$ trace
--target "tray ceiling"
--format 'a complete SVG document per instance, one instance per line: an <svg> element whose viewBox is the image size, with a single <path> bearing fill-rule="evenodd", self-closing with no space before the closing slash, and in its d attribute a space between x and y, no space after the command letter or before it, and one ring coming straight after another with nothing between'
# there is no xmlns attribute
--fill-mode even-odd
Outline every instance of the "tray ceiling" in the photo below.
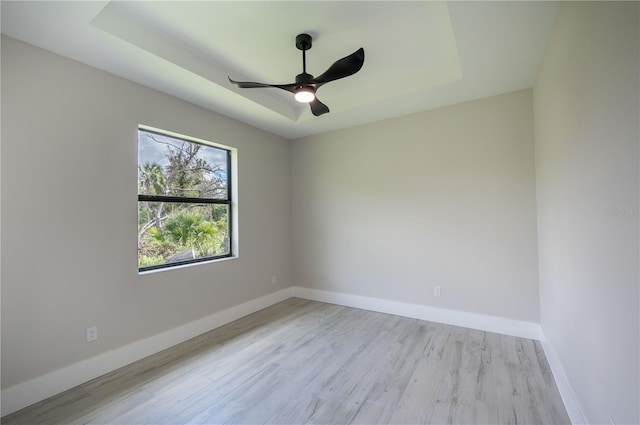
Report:
<svg viewBox="0 0 640 425"><path fill-rule="evenodd" d="M531 87L542 60L557 10L557 2L273 2L213 1L41 2L1 1L2 33L115 74L290 139ZM307 52L307 71L314 75L322 74L334 61L364 47L365 63L361 71L353 76L327 84L318 91L318 98L330 107L331 113L314 118L307 105L298 104L289 93L275 89L239 89L228 83L228 78L278 84L293 82L302 69L301 53L294 45L295 35L305 32L313 35L313 48Z"/></svg>

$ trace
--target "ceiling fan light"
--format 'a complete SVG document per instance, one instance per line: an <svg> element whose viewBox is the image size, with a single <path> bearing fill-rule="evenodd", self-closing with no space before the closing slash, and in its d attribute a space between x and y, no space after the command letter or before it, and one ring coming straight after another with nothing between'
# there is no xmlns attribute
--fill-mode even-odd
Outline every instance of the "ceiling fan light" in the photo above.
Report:
<svg viewBox="0 0 640 425"><path fill-rule="evenodd" d="M307 87L303 87L295 92L294 96L296 100L297 101L301 103L308 103L312 102L315 98L315 94L313 90L312 89Z"/></svg>

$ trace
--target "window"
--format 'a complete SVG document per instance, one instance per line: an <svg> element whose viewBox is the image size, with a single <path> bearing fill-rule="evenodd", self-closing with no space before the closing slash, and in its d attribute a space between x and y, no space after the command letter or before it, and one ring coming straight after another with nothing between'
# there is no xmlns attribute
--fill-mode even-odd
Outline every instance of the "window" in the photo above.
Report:
<svg viewBox="0 0 640 425"><path fill-rule="evenodd" d="M138 131L138 263L139 271L144 271L175 266L231 256L232 203L231 196L231 151L206 142L140 127Z"/></svg>

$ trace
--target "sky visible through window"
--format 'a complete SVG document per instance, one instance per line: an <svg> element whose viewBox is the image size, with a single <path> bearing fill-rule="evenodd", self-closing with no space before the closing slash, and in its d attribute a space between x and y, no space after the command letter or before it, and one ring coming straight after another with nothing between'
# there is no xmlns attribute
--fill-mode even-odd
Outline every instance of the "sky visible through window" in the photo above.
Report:
<svg viewBox="0 0 640 425"><path fill-rule="evenodd" d="M178 139L163 135L154 133L148 133L140 130L138 144L138 165L142 165L145 163L156 163L165 168L168 164L167 150L169 145L179 148L182 144L183 140ZM210 164L220 165L226 168L226 151L207 145L203 145L208 149L201 149L198 156L206 161ZM163 142L159 144L156 140Z"/></svg>

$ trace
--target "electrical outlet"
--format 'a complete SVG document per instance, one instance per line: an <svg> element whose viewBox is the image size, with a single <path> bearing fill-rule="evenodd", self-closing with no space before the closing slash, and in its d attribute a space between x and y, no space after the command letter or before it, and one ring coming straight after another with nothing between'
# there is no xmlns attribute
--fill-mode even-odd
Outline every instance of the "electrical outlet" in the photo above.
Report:
<svg viewBox="0 0 640 425"><path fill-rule="evenodd" d="M272 284L276 284L277 282L277 277L276 275L272 275L271 282L272 280Z"/></svg>
<svg viewBox="0 0 640 425"><path fill-rule="evenodd" d="M86 331L86 342L90 342L94 341L98 339L98 330L97 326L92 326L94 327L87 328Z"/></svg>
<svg viewBox="0 0 640 425"><path fill-rule="evenodd" d="M439 286L434 286L433 289L433 295L437 297L440 297L442 295L441 291L441 287Z"/></svg>

